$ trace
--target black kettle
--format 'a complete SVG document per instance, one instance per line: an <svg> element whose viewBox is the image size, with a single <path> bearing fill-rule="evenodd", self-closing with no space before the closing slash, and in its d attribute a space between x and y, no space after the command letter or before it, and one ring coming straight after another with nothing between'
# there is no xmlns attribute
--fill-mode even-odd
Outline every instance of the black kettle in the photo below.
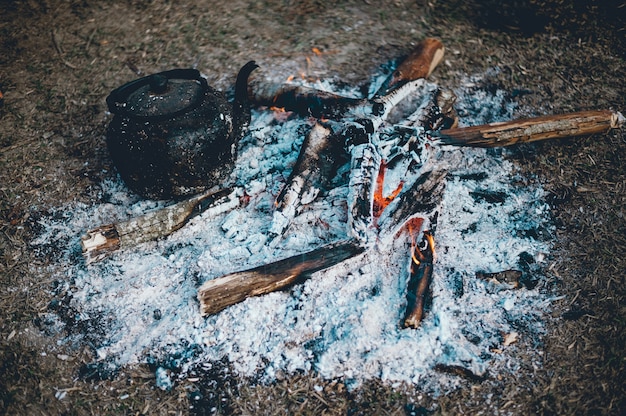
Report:
<svg viewBox="0 0 626 416"><path fill-rule="evenodd" d="M114 115L107 132L107 143L110 155L122 178L129 188L146 198L157 199L178 199L201 192L221 183L230 175L234 167L238 142L245 134L250 122L250 104L248 100L248 76L258 66L251 60L239 72L235 86L234 102L229 104L223 94L209 86L205 80L196 69L176 69L155 74L132 81L112 91L106 100L110 112Z"/></svg>

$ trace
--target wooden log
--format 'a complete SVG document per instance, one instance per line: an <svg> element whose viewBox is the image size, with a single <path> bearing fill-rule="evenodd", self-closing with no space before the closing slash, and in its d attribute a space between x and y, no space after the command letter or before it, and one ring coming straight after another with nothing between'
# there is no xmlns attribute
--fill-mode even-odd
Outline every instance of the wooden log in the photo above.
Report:
<svg viewBox="0 0 626 416"><path fill-rule="evenodd" d="M247 270L228 274L206 282L200 287L198 294L202 315L205 316L217 313L230 306L243 301L250 297L257 296L284 289L308 277L315 272L330 267L359 254L365 250L356 240L347 240L323 246L312 251Z"/></svg>
<svg viewBox="0 0 626 416"><path fill-rule="evenodd" d="M585 111L559 115L551 115L476 126L441 130L437 132L432 132L432 136L439 139L440 144L461 146L482 147L500 147L537 141L603 133L624 126L625 118L621 113L609 110L599 110L597 111Z"/></svg>
<svg viewBox="0 0 626 416"><path fill-rule="evenodd" d="M376 147L370 143L365 143L353 147L351 153L351 160L349 189L348 200L348 230L351 234L365 245L376 240L373 234L373 206L376 178L381 165L381 157Z"/></svg>
<svg viewBox="0 0 626 416"><path fill-rule="evenodd" d="M432 218L436 218L442 199L445 186L445 178L448 173L444 170L431 170L423 172L413 183L405 183L402 192L393 200L389 204L378 219L377 224L381 241L393 238L403 229L408 221L414 218L421 218L424 220L426 229L433 226L429 223Z"/></svg>
<svg viewBox="0 0 626 416"><path fill-rule="evenodd" d="M426 38L418 44L381 86L375 95L386 95L391 90L409 81L428 77L434 70L442 60L445 52L445 48L439 39L431 38Z"/></svg>
<svg viewBox="0 0 626 416"><path fill-rule="evenodd" d="M336 170L337 165L343 151L343 143L340 137L333 134L332 130L319 123L316 123L303 142L298 158L287 181L278 196L275 202L276 209L274 215L270 232L275 240L286 231L294 217L300 213L302 207L314 201L321 191L326 189Z"/></svg>
<svg viewBox="0 0 626 416"><path fill-rule="evenodd" d="M444 46L438 39L428 38L418 44L418 45L383 84L375 95L373 100L347 97L332 93L294 84L254 84L251 95L251 101L258 106L270 106L283 108L288 111L292 111L302 116L330 119L340 119L356 108L378 106L377 97L387 96L407 83L428 77L441 61L444 53Z"/></svg>
<svg viewBox="0 0 626 416"><path fill-rule="evenodd" d="M406 328L418 328L423 320L426 295L432 279L434 256L434 239L432 234L428 231L424 231L423 236L423 247L421 250L418 245L414 244L411 262L410 275L409 282L407 286L407 307L403 325Z"/></svg>
<svg viewBox="0 0 626 416"><path fill-rule="evenodd" d="M136 246L138 244L166 236L179 229L193 217L210 209L216 209L220 210L231 209L239 205L239 189L224 189L219 191L211 191L177 203L145 214L127 221L103 225L87 231L85 235L81 237L82 252L87 264L101 260L119 249Z"/></svg>

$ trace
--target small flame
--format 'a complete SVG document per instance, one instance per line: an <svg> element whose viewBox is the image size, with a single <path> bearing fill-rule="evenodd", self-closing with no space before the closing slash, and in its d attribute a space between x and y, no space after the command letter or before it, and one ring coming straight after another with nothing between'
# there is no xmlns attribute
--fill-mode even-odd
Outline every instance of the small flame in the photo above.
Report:
<svg viewBox="0 0 626 416"><path fill-rule="evenodd" d="M424 222L422 218L417 217L409 220L406 224L406 228L411 238L411 251L412 265L418 266L426 259L419 249L416 239L420 232Z"/></svg>
<svg viewBox="0 0 626 416"><path fill-rule="evenodd" d="M403 181L400 182L396 189L392 191L390 195L384 197L383 194L384 182L387 164L382 160L381 164L376 181L375 191L374 191L373 214L375 218L379 217L387 206L392 202L401 191L403 187L404 183Z"/></svg>
<svg viewBox="0 0 626 416"><path fill-rule="evenodd" d="M320 56L322 55L322 51L318 48L313 46L312 51L316 56Z"/></svg>
<svg viewBox="0 0 626 416"><path fill-rule="evenodd" d="M289 75L286 81L286 82L290 82L294 80L295 78L295 76L293 75Z"/></svg>

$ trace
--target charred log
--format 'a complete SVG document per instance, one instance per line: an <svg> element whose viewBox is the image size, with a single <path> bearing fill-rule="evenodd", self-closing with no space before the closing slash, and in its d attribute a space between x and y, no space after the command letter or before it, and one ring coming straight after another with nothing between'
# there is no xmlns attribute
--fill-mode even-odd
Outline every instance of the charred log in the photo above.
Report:
<svg viewBox="0 0 626 416"><path fill-rule="evenodd" d="M445 185L445 177L447 172L440 170L424 171L413 184L405 184L403 191L399 196L395 198L383 212L378 220L379 235L391 238L399 232L410 219L418 217L424 219L426 229L432 226L428 223L431 218L435 218L441 202Z"/></svg>
<svg viewBox="0 0 626 416"><path fill-rule="evenodd" d="M343 152L343 141L341 135L335 135L330 128L324 126L320 123L316 123L303 142L297 161L286 183L275 201L276 209L270 231L273 235L280 236L284 233L293 219L300 211L302 207L314 201L318 194L326 189L333 176Z"/></svg>
<svg viewBox="0 0 626 416"><path fill-rule="evenodd" d="M407 308L403 324L405 328L418 328L422 321L424 316L424 309L426 297L432 279L434 256L434 242L433 235L428 231L424 231L421 245L414 244L411 260L410 275L407 287Z"/></svg>
<svg viewBox="0 0 626 416"><path fill-rule="evenodd" d="M370 236L373 225L374 184L381 164L381 158L375 146L370 143L355 146L352 150L351 173L349 186L348 207L348 228L350 233L365 244L370 240Z"/></svg>
<svg viewBox="0 0 626 416"><path fill-rule="evenodd" d="M494 281L498 283L508 285L512 288L517 289L521 287L520 280L522 276L522 272L518 270L507 270L503 271L491 273L483 272L477 272L476 275L477 278L488 281Z"/></svg>

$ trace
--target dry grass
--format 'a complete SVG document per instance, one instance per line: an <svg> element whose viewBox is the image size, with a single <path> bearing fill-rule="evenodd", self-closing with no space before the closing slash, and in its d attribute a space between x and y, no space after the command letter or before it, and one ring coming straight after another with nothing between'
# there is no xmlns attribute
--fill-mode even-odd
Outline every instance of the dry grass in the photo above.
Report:
<svg viewBox="0 0 626 416"><path fill-rule="evenodd" d="M156 388L150 367L125 368L109 379L79 377L81 368L95 357L87 344L55 342L66 334L40 330L55 297L54 281L46 272L47 264L55 261L54 253L38 253L28 244L37 230L37 219L69 201L93 201L98 183L113 174L102 136L107 123L103 98L116 86L137 76L132 71L153 72L178 66L198 65L218 87L225 88L242 62L255 57L268 72L274 68L287 74L304 69L323 77L337 76L351 83L363 82L377 65L406 51L424 36L439 36L448 48L447 62L434 73L435 81L453 88L465 74L480 73L496 64L502 70L489 81L503 90L518 91L519 116L605 108L626 109L623 26L617 6L569 8L562 2L519 1L544 17L551 9L556 19L546 21L549 30L529 35L534 28L521 27L512 6L494 8L492 3L387 1L375 6L367 1L319 1L209 2L118 2L32 0L8 2L0 18L0 89L5 95L0 112L0 414L21 415L164 414L266 414L560 414L618 414L626 412L625 323L626 218L626 140L624 132L519 147L509 156L548 191L556 224L556 243L548 272L554 287L544 288L565 296L556 306L541 348L521 344L517 348L525 367L509 379L491 378L483 382L464 381L464 388L437 399L405 386L393 388L375 382L349 392L341 380L322 380L313 375L293 375L267 386L236 379L224 363L209 369L197 369L197 376L180 382L169 393ZM313 45L328 53L305 66Z"/></svg>

